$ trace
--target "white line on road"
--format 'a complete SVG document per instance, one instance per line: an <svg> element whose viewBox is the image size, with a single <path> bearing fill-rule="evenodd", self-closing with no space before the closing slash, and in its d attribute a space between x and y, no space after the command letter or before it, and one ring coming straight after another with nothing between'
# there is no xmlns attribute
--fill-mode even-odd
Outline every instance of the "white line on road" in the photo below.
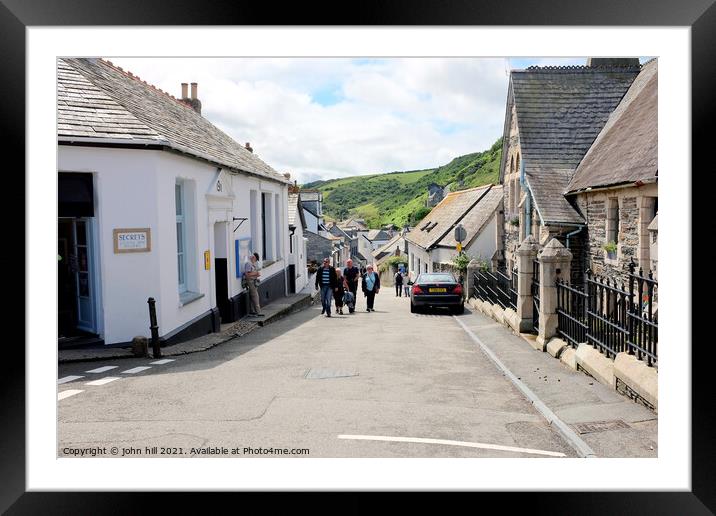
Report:
<svg viewBox="0 0 716 516"><path fill-rule="evenodd" d="M436 444L465 447L486 449L503 451L560 457L566 457L564 453L500 445L481 443L429 438L403 437L375 436L361 435L339 435L338 439L367 440L380 441Z"/></svg>
<svg viewBox="0 0 716 516"><path fill-rule="evenodd" d="M174 359L163 359L153 362L152 362L149 364L156 365L161 365L174 361Z"/></svg>
<svg viewBox="0 0 716 516"><path fill-rule="evenodd" d="M480 346L482 350L493 362L513 383L532 403L535 408L546 418L550 425L554 425L560 433L577 452L581 457L592 458L596 457L595 453L587 443L583 440L565 423L554 414L529 387L516 377L498 358L490 348L486 345L457 317L453 316L463 329L471 338L475 342Z"/></svg>
<svg viewBox="0 0 716 516"><path fill-rule="evenodd" d="M128 370L122 371L122 374L135 374L151 368L152 367L146 366L140 366Z"/></svg>
<svg viewBox="0 0 716 516"><path fill-rule="evenodd" d="M69 375L71 376L64 377L58 380L58 385L62 384L79 379L84 377L85 376Z"/></svg>
<svg viewBox="0 0 716 516"><path fill-rule="evenodd" d="M84 385L99 386L104 385L113 381L120 379L120 377L106 377L101 379L89 382L88 382Z"/></svg>
<svg viewBox="0 0 716 516"><path fill-rule="evenodd" d="M71 389L72 390L61 391L63 392L58 393L58 401L69 397L80 393L85 391L81 390Z"/></svg>
<svg viewBox="0 0 716 516"><path fill-rule="evenodd" d="M91 370L85 372L95 374L102 373L118 367L119 366L104 366Z"/></svg>

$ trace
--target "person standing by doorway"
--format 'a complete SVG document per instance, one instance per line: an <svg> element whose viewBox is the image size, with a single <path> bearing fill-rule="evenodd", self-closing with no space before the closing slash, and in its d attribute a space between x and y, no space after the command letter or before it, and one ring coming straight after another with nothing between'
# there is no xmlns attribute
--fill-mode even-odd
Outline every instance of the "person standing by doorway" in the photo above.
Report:
<svg viewBox="0 0 716 516"><path fill-rule="evenodd" d="M331 317L331 302L333 298L333 294L338 288L338 283L335 268L330 263L330 259L326 257L323 260L322 267L317 270L315 283L316 289L320 288L322 305L323 308L321 314L326 314L326 317Z"/></svg>
<svg viewBox="0 0 716 516"><path fill-rule="evenodd" d="M367 312L374 312L374 303L375 295L379 293L380 285L380 279L378 274L374 272L372 265L368 265L364 276L362 285L363 291L367 299Z"/></svg>
<svg viewBox="0 0 716 516"><path fill-rule="evenodd" d="M357 299L356 295L357 293L359 278L361 275L360 271L357 267L353 265L352 259L348 259L343 274L348 286L348 289L353 295L354 300Z"/></svg>
<svg viewBox="0 0 716 516"><path fill-rule="evenodd" d="M403 274L403 281L404 295L405 297L409 297L410 291L410 287L412 284L412 277L410 272L406 270Z"/></svg>
<svg viewBox="0 0 716 516"><path fill-rule="evenodd" d="M260 317L265 314L260 313L260 307L259 296L257 288L257 284L260 276L257 253L253 253L244 266L244 273L249 293L249 316Z"/></svg>

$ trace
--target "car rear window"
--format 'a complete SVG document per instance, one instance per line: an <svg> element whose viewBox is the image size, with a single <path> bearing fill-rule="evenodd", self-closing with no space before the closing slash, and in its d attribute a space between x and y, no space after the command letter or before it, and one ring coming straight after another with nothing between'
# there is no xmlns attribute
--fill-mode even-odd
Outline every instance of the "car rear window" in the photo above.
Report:
<svg viewBox="0 0 716 516"><path fill-rule="evenodd" d="M449 274L421 274L418 280L420 283L441 282L455 282L455 278Z"/></svg>

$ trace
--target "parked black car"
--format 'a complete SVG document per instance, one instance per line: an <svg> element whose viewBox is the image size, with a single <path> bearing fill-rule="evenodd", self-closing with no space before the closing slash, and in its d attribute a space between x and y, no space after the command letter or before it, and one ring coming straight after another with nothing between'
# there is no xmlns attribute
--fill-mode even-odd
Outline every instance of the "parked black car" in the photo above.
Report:
<svg viewBox="0 0 716 516"><path fill-rule="evenodd" d="M430 306L435 307L448 307L453 314L460 314L464 312L463 287L451 273L421 273L412 286L410 291L411 303L410 305L411 313L415 313L422 308Z"/></svg>

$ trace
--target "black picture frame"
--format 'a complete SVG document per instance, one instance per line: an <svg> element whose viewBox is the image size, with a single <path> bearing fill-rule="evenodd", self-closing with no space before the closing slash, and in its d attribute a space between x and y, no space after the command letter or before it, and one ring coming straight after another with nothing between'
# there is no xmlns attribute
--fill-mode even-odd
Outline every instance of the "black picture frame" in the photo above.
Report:
<svg viewBox="0 0 716 516"><path fill-rule="evenodd" d="M195 0L128 0L115 2L84 0L0 0L0 62L2 66L2 94L0 124L7 161L14 154L13 167L5 169L6 178L17 182L4 192L25 191L24 175L17 172L25 169L25 101L25 29L32 26L95 25L291 25L434 25L687 26L691 27L692 119L692 170L705 173L684 178L692 184L692 222L692 243L704 241L703 234L716 226L709 211L709 188L713 182L710 134L716 88L716 7L713 0L654 0L588 2L584 0L546 0L522 3L515 0L459 1L396 0L391 2L363 2L346 11L335 9L336 3L202 2ZM503 505L507 498L513 511L515 502L535 514L709 514L716 510L716 455L714 441L714 387L711 381L714 353L710 340L704 340L692 350L692 490L688 492L549 493L497 493L480 495L480 504L491 498ZM148 512L151 503L159 503L164 511L190 512L193 505L207 509L205 501L179 493L130 493L26 492L25 387L25 348L7 340L4 347L5 370L0 376L2 399L2 438L0 442L0 510L9 514L101 514L106 513L131 514ZM708 289L713 282L709 281L691 291L692 322L684 321L685 328L696 329L695 321L709 321L708 301L697 302L699 292ZM691 260L691 270L685 269L682 279L692 285L692 271L710 272L710 263L702 263L693 248L684 251L685 260ZM403 498L401 512L427 506L422 493ZM343 508L355 513L363 500L354 497ZM256 496L241 493L243 504L252 502ZM24 295L14 306L24 307ZM24 233L20 241L37 236ZM689 340L672 345L689 346ZM691 342L696 342L696 333L692 331ZM368 511L375 502L365 502ZM262 498L263 510L270 508Z"/></svg>

